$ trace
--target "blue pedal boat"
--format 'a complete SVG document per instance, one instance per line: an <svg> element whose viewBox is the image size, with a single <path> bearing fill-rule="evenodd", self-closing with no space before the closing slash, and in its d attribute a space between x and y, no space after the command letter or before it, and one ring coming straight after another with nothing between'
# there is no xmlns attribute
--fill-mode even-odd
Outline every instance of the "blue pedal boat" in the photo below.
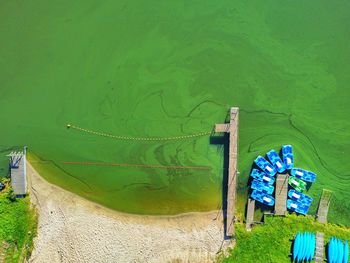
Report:
<svg viewBox="0 0 350 263"><path fill-rule="evenodd" d="M268 162L264 157L260 156L258 156L254 161L257 166L264 171L267 175L272 176L274 176L277 172L273 165Z"/></svg>
<svg viewBox="0 0 350 263"><path fill-rule="evenodd" d="M283 161L285 165L286 169L292 169L294 166L294 158L292 150L292 146L290 145L286 145L282 146L282 155Z"/></svg>
<svg viewBox="0 0 350 263"><path fill-rule="evenodd" d="M310 197L304 194L293 189L292 189L288 191L288 196L289 198L302 204L308 205L309 206L312 202L313 199Z"/></svg>
<svg viewBox="0 0 350 263"><path fill-rule="evenodd" d="M251 184L251 188L255 190L258 190L267 194L273 194L274 190L274 186L273 185L265 184L264 182L256 180L253 180Z"/></svg>
<svg viewBox="0 0 350 263"><path fill-rule="evenodd" d="M270 150L267 154L267 156L270 161L274 166L276 170L280 173L283 173L286 169L284 162L282 160L278 154L275 150Z"/></svg>
<svg viewBox="0 0 350 263"><path fill-rule="evenodd" d="M302 180L309 182L314 182L316 179L316 174L312 172L299 168L295 168L291 169L291 175Z"/></svg>
<svg viewBox="0 0 350 263"><path fill-rule="evenodd" d="M269 206L273 206L275 202L275 199L271 196L265 193L258 190L253 190L252 195L251 193L251 198L257 201Z"/></svg>
<svg viewBox="0 0 350 263"><path fill-rule="evenodd" d="M250 175L251 176L255 179L256 179L265 183L270 184L268 185L273 185L275 181L275 178L267 175L266 173L257 169L253 169Z"/></svg>
<svg viewBox="0 0 350 263"><path fill-rule="evenodd" d="M296 201L289 199L287 201L287 208L292 211L296 212L300 214L306 215L308 213L309 207L309 206L299 203Z"/></svg>

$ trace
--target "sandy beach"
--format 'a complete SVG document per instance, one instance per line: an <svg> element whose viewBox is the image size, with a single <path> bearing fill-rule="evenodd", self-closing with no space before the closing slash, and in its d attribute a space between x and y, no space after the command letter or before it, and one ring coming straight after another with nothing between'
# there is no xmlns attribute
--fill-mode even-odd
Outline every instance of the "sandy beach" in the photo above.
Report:
<svg viewBox="0 0 350 263"><path fill-rule="evenodd" d="M223 243L223 234L222 213L218 211L203 213L192 213L168 217L142 216L120 213L96 204L49 183L42 178L31 165L27 163L28 186L31 197L31 202L37 207L39 214L38 236L35 240L35 247L31 257L30 262L136 262L213 262Z"/></svg>

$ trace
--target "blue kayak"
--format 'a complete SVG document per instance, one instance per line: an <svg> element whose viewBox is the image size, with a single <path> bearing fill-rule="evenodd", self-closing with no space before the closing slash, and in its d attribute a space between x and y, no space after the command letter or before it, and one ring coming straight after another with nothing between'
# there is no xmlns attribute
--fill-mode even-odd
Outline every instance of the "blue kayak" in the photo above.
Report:
<svg viewBox="0 0 350 263"><path fill-rule="evenodd" d="M337 239L335 238L333 238L332 243L333 243L332 248L332 257L331 259L333 263L336 263L337 261L337 252L338 254L337 247Z"/></svg>
<svg viewBox="0 0 350 263"><path fill-rule="evenodd" d="M338 250L338 254L337 263L341 263L343 262L344 248L343 243L342 241L338 239L338 248L337 246Z"/></svg>
<svg viewBox="0 0 350 263"><path fill-rule="evenodd" d="M329 242L328 245L328 262L330 263L334 263L333 258L334 257L333 254L333 237L332 237Z"/></svg>
<svg viewBox="0 0 350 263"><path fill-rule="evenodd" d="M312 234L310 233L308 233L308 250L306 258L306 261L311 261L312 253L312 246L313 248L312 239Z"/></svg>
<svg viewBox="0 0 350 263"><path fill-rule="evenodd" d="M343 263L348 263L349 259L349 248L348 241L346 241L344 245L344 250Z"/></svg>
<svg viewBox="0 0 350 263"><path fill-rule="evenodd" d="M307 233L308 244L307 245L307 252L305 256L305 260L304 258L305 261L309 261L310 256L311 254L312 244L311 240L312 242L312 238L311 233Z"/></svg>
<svg viewBox="0 0 350 263"><path fill-rule="evenodd" d="M296 260L297 262L301 261L302 257L304 243L303 238L304 240L304 234L302 233L300 233L299 240L300 240L299 243L299 248L297 253Z"/></svg>
<svg viewBox="0 0 350 263"><path fill-rule="evenodd" d="M304 261L305 261L307 255L308 249L308 236L307 232L304 233L303 246L303 251L301 256L301 260Z"/></svg>
<svg viewBox="0 0 350 263"><path fill-rule="evenodd" d="M308 249L308 234L305 232L303 235L303 249L301 255L301 260L303 260L304 261L306 257Z"/></svg>
<svg viewBox="0 0 350 263"><path fill-rule="evenodd" d="M298 232L295 238L293 248L293 261L295 261L297 257L299 249L300 249L300 243L301 239L300 236L300 232Z"/></svg>

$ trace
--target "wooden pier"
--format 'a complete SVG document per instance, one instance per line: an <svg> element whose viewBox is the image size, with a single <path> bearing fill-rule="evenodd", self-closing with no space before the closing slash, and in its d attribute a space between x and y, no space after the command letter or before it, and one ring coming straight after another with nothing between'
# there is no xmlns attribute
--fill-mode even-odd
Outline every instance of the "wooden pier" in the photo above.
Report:
<svg viewBox="0 0 350 263"><path fill-rule="evenodd" d="M331 191L324 189L323 189L317 213L317 220L321 223L327 223L327 219L329 207L331 199L332 191Z"/></svg>
<svg viewBox="0 0 350 263"><path fill-rule="evenodd" d="M316 235L316 243L315 258L315 262L318 263L323 263L324 261L324 233L317 232Z"/></svg>
<svg viewBox="0 0 350 263"><path fill-rule="evenodd" d="M288 187L288 174L277 174L276 176L276 180L275 199L275 210L274 214L277 215L285 215L287 210L286 205L287 201Z"/></svg>
<svg viewBox="0 0 350 263"><path fill-rule="evenodd" d="M26 148L24 148L24 151L21 151L17 152L13 151L9 154L6 156L9 156L10 160L10 167L11 183L14 193L17 197L22 197L26 195L27 188L26 173Z"/></svg>
<svg viewBox="0 0 350 263"><path fill-rule="evenodd" d="M255 204L255 200L250 198L248 198L247 208L246 223L246 230L250 231L252 228L252 227L254 220Z"/></svg>
<svg viewBox="0 0 350 263"><path fill-rule="evenodd" d="M229 133L229 165L228 170L227 193L227 198L226 221L226 236L231 238L234 234L234 218L236 199L237 177L237 156L238 146L239 112L239 108L233 106L230 110L230 122L223 124L215 124L215 132L224 132Z"/></svg>

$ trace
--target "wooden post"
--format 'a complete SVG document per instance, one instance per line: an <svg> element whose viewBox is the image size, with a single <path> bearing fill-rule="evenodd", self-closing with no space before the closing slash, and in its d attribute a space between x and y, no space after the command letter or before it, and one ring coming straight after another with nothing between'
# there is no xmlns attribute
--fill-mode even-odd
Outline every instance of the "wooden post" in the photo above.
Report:
<svg viewBox="0 0 350 263"><path fill-rule="evenodd" d="M246 226L246 230L250 231L252 229L252 225L254 221L255 204L255 200L250 198L248 198L247 209Z"/></svg>

